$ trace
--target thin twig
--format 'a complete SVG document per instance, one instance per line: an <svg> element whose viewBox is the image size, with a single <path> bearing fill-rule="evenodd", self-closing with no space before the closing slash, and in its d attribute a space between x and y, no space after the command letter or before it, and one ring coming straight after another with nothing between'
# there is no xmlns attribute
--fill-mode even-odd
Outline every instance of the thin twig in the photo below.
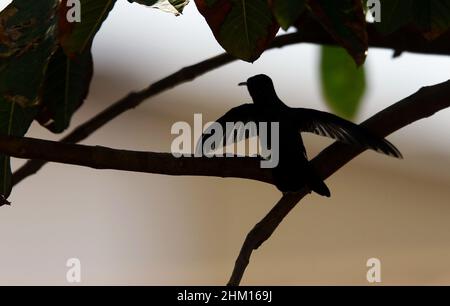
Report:
<svg viewBox="0 0 450 306"><path fill-rule="evenodd" d="M429 117L441 110L450 107L450 81L448 81L437 85L423 88L414 94L387 108L367 120L362 124L379 136L384 137L418 120ZM289 193L284 195L270 212L250 231L245 240L236 261L234 269L228 283L231 287L239 285L243 276L253 250L255 250L270 237L282 221L303 197L310 192L306 189L296 193ZM363 150L340 143L336 142L325 149L316 157L311 161L312 165L325 180L327 178L362 152Z"/></svg>

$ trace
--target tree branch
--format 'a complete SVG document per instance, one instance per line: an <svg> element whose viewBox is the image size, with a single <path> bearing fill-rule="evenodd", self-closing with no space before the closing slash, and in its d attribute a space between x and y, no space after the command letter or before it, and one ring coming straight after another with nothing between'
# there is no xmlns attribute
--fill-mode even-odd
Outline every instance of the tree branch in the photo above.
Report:
<svg viewBox="0 0 450 306"><path fill-rule="evenodd" d="M431 41L425 39L422 35L412 28L405 27L400 30L384 36L379 33L373 24L368 24L367 30L369 47L392 49L397 53L406 52L425 54L444 55L450 55L450 31L448 31L436 39ZM304 42L316 44L336 44L332 37L312 18L306 18L301 25L299 25L300 32L296 33L298 42Z"/></svg>
<svg viewBox="0 0 450 306"><path fill-rule="evenodd" d="M167 153L151 153L111 149L102 147L71 144L26 138L0 136L0 152L12 156L20 158L29 158L84 166L102 169L112 169L163 174L174 175L194 175L245 178L271 183L272 179L270 171L259 167L259 158L199 158L183 157L178 159ZM397 130L423 118L429 117L441 110L450 107L450 81L436 85L422 88L414 94L389 107L370 118L362 124L380 137L384 137ZM253 228L247 236L239 254L231 277L228 285L239 285L252 253L256 249L269 238L284 218L309 191L305 188L301 192L285 194L269 213ZM325 149L310 162L324 180L363 151L363 149L336 142Z"/></svg>
<svg viewBox="0 0 450 306"><path fill-rule="evenodd" d="M178 176L200 176L250 179L267 183L272 183L272 176L269 169L261 169L260 164L261 158L238 156L234 158L211 157L195 157L191 155L176 158L170 153L148 152L115 149L99 146L93 146L65 143L31 138L0 135L0 152L13 157L25 159L32 159L88 167L96 169L107 169Z"/></svg>
<svg viewBox="0 0 450 306"><path fill-rule="evenodd" d="M184 68L168 76L140 91L129 94L113 104L97 115L76 128L69 134L61 140L61 142L70 143L76 143L85 139L107 123L128 110L135 108L149 98L172 88L178 85L191 81L200 76L208 72L223 66L236 60L236 59L225 53ZM422 53L427 54L439 54L450 55L450 31L439 38L431 42L427 41L420 35L411 31L403 30L384 37L378 34L373 26L369 24L368 28L369 36L369 46L374 47L389 48L399 52L405 51ZM336 44L328 33L316 22L312 21L308 21L303 24L300 32L282 35L275 39L269 49L281 47L299 43ZM37 172L45 165L46 161L30 160L13 174L13 185L17 184L27 177Z"/></svg>
<svg viewBox="0 0 450 306"><path fill-rule="evenodd" d="M373 116L362 124L376 134L382 137L385 137L393 132L421 119L429 117L441 110L450 107L450 81L448 81L437 85L423 88L416 93L389 107ZM257 249L270 237L282 221L297 204L300 200L306 196L310 191L305 188L301 191L297 193L291 193L285 194L268 214L250 231L245 240L236 261L234 269L229 281L228 285L235 286L239 285L249 261L252 252ZM310 162L324 180L331 175L362 152L364 150L336 142L324 150L316 157Z"/></svg>

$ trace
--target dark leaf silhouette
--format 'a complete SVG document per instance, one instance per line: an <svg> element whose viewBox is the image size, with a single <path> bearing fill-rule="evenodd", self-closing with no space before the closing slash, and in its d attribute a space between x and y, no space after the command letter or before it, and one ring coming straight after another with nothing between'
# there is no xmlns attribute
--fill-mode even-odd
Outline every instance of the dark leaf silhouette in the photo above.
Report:
<svg viewBox="0 0 450 306"><path fill-rule="evenodd" d="M362 65L364 62L367 54L368 46L368 40L365 16L361 0L343 0L339 1L317 0L307 2L312 13L315 17L338 43L348 51L358 65Z"/></svg>
<svg viewBox="0 0 450 306"><path fill-rule="evenodd" d="M43 90L41 108L40 112L37 118L40 124L44 126L54 133L61 133L68 127L72 116L75 112L82 104L87 96L89 87L93 73L93 63L90 47L82 53L73 57L69 57L63 52L62 48L58 48L51 58L46 74L46 78Z"/></svg>
<svg viewBox="0 0 450 306"><path fill-rule="evenodd" d="M273 40L279 28L278 24L274 18L267 0L255 0L251 1L239 0L196 0L195 2L200 12L205 18L209 25L216 39L227 52L240 59L251 62L255 61Z"/></svg>
<svg viewBox="0 0 450 306"><path fill-rule="evenodd" d="M56 37L53 30L56 22L55 12L58 1L54 0L31 1L23 0L15 0L0 13L0 71L0 133L4 135L23 136L28 129L36 114L40 99L40 92L49 59L56 47ZM9 157L4 155L0 155L0 193L7 198L11 191L11 171Z"/></svg>

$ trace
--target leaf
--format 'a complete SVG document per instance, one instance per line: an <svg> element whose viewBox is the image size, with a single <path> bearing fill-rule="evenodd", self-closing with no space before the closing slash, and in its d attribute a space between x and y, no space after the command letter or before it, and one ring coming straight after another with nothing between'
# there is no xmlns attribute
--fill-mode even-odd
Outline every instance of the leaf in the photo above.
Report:
<svg viewBox="0 0 450 306"><path fill-rule="evenodd" d="M90 49L85 50L83 53L72 58L68 57L60 47L51 58L47 71L42 97L42 106L37 119L39 123L55 133L61 133L68 127L72 116L75 112L82 104L87 96L93 73L93 64L92 55Z"/></svg>
<svg viewBox="0 0 450 306"><path fill-rule="evenodd" d="M450 29L450 2L447 0L435 0L431 1L427 0L382 0L381 5L381 22L376 24L377 30L386 35L394 32L404 26L411 25L420 31L425 38L429 40L435 39Z"/></svg>
<svg viewBox="0 0 450 306"><path fill-rule="evenodd" d="M225 50L230 54L240 59L250 62L255 61L270 44L278 31L279 27L271 11L267 0L195 0L198 9L205 18L211 29L216 39Z"/></svg>
<svg viewBox="0 0 450 306"><path fill-rule="evenodd" d="M24 136L37 112L40 101L40 91L49 60L56 47L56 36L54 31L56 22L56 8L59 0L42 0L38 1L20 0L15 0L0 13L0 133L4 135ZM8 156L0 155L0 194L7 198L11 191L11 170Z"/></svg>
<svg viewBox="0 0 450 306"><path fill-rule="evenodd" d="M285 30L286 30L296 22L305 8L305 4L306 0L270 0L272 3L272 9L275 17L280 26Z"/></svg>
<svg viewBox="0 0 450 306"><path fill-rule="evenodd" d="M449 30L450 26L450 1L446 0L437 0L429 1L419 0L414 2L414 7L415 23L419 28L426 39L431 40L435 39Z"/></svg>
<svg viewBox="0 0 450 306"><path fill-rule="evenodd" d="M381 14L380 22L375 23L377 30L382 34L389 34L396 31L413 20L413 8L414 0L389 0L385 1L383 0L380 2Z"/></svg>
<svg viewBox="0 0 450 306"><path fill-rule="evenodd" d="M36 113L36 108L31 108L23 107L19 104L10 101L0 96L0 133L4 135L13 136L24 136L33 120ZM2 154L0 154L0 194L6 198L10 195L12 187L11 179L12 175L10 164L10 157Z"/></svg>
<svg viewBox="0 0 450 306"><path fill-rule="evenodd" d="M354 118L357 112L366 88L365 73L364 67L357 67L345 50L341 48L323 46L321 50L321 58L320 69L322 90L326 101L329 107L337 114L346 118Z"/></svg>
<svg viewBox="0 0 450 306"><path fill-rule="evenodd" d="M177 16L181 14L189 2L189 0L127 0L131 3L135 2L141 4L153 7L162 10L162 11L175 14Z"/></svg>
<svg viewBox="0 0 450 306"><path fill-rule="evenodd" d="M365 60L368 48L368 37L366 27L366 22L361 0L341 0L337 1L321 0L309 0L308 6L312 13L325 29L335 40L338 43L348 51L358 65L362 65Z"/></svg>
<svg viewBox="0 0 450 306"><path fill-rule="evenodd" d="M59 30L60 42L67 55L72 56L83 53L92 43L93 39L115 4L117 0L80 0L81 16L81 22L69 22L67 16L70 12L71 6L68 6L68 0L62 0L60 6Z"/></svg>

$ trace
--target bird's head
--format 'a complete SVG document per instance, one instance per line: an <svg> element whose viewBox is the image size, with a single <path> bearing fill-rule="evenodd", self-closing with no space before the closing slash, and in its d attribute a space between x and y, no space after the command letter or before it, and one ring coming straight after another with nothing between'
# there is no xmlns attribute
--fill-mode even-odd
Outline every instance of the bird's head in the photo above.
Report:
<svg viewBox="0 0 450 306"><path fill-rule="evenodd" d="M249 92L255 104L266 105L266 106L271 105L277 101L279 101L275 91L273 83L270 77L264 74L260 74L249 78L246 82L239 83L240 86L247 86Z"/></svg>

